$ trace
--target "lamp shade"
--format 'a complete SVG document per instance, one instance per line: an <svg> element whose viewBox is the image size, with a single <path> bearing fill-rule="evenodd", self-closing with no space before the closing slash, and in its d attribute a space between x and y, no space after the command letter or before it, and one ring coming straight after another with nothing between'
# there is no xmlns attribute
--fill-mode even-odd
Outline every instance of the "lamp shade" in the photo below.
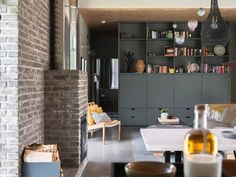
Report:
<svg viewBox="0 0 236 177"><path fill-rule="evenodd" d="M229 39L229 27L227 23L226 23L221 15L218 4L218 0L211 0L211 7L210 12L206 21L204 22L203 27L201 32L202 40L202 46L205 47L212 47L216 45L221 45L225 46L228 43Z"/></svg>
<svg viewBox="0 0 236 177"><path fill-rule="evenodd" d="M194 29L196 29L198 25L198 21L196 20L189 20L188 23L189 30L192 32L196 30Z"/></svg>

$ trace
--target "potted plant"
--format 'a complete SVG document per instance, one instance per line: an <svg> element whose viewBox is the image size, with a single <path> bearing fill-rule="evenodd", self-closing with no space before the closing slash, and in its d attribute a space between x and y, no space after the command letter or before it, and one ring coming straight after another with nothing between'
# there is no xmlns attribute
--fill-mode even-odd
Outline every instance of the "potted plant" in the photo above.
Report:
<svg viewBox="0 0 236 177"><path fill-rule="evenodd" d="M162 108L161 111L161 119L167 119L169 115L168 110L169 109L166 109Z"/></svg>

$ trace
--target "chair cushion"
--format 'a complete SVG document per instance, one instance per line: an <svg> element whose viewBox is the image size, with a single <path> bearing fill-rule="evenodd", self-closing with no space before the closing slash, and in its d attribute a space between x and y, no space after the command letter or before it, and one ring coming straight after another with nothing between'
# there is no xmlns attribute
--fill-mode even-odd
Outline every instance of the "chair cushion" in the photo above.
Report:
<svg viewBox="0 0 236 177"><path fill-rule="evenodd" d="M103 122L111 122L112 121L110 117L105 113L102 113L92 112L92 116L96 124Z"/></svg>

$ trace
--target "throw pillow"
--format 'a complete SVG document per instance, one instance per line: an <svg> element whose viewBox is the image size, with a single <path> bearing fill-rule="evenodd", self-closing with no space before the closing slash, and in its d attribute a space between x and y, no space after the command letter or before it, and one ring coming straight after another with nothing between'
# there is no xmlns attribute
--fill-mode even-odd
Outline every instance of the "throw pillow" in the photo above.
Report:
<svg viewBox="0 0 236 177"><path fill-rule="evenodd" d="M105 113L102 113L92 112L92 116L94 120L96 123L97 125L97 123L106 122L111 122L112 121L110 117Z"/></svg>
<svg viewBox="0 0 236 177"><path fill-rule="evenodd" d="M103 111L102 107L97 107L95 111L97 113L103 113Z"/></svg>
<svg viewBox="0 0 236 177"><path fill-rule="evenodd" d="M87 113L87 122L89 126L96 124L95 123L95 122L90 111L89 110L88 108Z"/></svg>
<svg viewBox="0 0 236 177"><path fill-rule="evenodd" d="M236 118L236 106L230 108L226 108L222 114L222 121L223 123L232 124Z"/></svg>
<svg viewBox="0 0 236 177"><path fill-rule="evenodd" d="M223 115L224 111L228 108L231 108L236 106L235 104L210 104L208 105L210 109L210 111L208 117L209 120L214 120L219 122L223 122Z"/></svg>
<svg viewBox="0 0 236 177"><path fill-rule="evenodd" d="M88 109L90 112L95 112L97 110L98 106L99 105L91 105L93 106L89 106Z"/></svg>
<svg viewBox="0 0 236 177"><path fill-rule="evenodd" d="M222 112L216 111L212 109L211 109L209 113L208 118L210 120L219 121L217 122L222 122Z"/></svg>

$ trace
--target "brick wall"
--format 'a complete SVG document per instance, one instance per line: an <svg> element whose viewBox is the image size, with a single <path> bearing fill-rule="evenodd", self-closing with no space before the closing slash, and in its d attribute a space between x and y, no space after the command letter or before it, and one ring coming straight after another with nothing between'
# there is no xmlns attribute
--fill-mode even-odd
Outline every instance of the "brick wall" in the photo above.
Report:
<svg viewBox="0 0 236 177"><path fill-rule="evenodd" d="M53 68L58 70L62 70L63 68L63 14L63 0L55 0L54 9L54 15L55 19L54 20L53 28L54 46L55 44L53 51L53 57L52 55L54 62L54 66Z"/></svg>
<svg viewBox="0 0 236 177"><path fill-rule="evenodd" d="M18 167L19 165L18 160L19 159L18 152L18 113L18 87L17 89L18 81L18 62L17 58L18 54L18 38L17 9L18 0L13 0L9 1L0 1L0 13L1 17L0 24L0 84L0 177L7 177L9 176L14 177L18 176Z"/></svg>
<svg viewBox="0 0 236 177"><path fill-rule="evenodd" d="M63 164L63 166L75 167L79 167L80 157L80 145L79 141L80 125L80 118L86 113L87 101L87 75L85 72L77 71L62 71L53 70L45 72L45 143L54 143L58 144L60 156Z"/></svg>
<svg viewBox="0 0 236 177"><path fill-rule="evenodd" d="M19 0L19 6L18 4L19 12L18 18L19 32L19 54L18 58L19 64L18 82L19 96L19 140L20 152L22 152L23 148L29 144L36 142L42 143L44 139L44 70L47 70L49 67L49 26L50 0Z"/></svg>
<svg viewBox="0 0 236 177"><path fill-rule="evenodd" d="M49 130L51 119L47 112L46 108L50 107L45 99L44 88L45 84L44 77L44 71L49 69L50 59L54 61L55 68L59 70L62 69L62 51L63 39L62 20L63 10L61 0L55 0L53 6L55 13L54 28L55 26L55 49L51 59L50 56L50 38L51 26L50 21L52 4L53 0L0 0L0 13L1 17L0 22L0 177L15 177L20 176L21 157L23 148L29 144L36 142L43 144L45 133L51 133L46 137L47 142L56 142L51 140L61 139L57 143L62 143L62 139L66 137L63 130L53 139L54 134L53 130ZM59 92L62 93L73 94L69 96L61 96L64 98L69 97L70 101L75 99L74 105L67 99L68 103L65 107L65 112L60 115L63 119L56 119L59 123L71 128L69 135L70 139L69 143L67 147L60 146L64 162L78 167L79 155L79 141L77 136L79 131L78 123L81 116L85 113L87 100L87 75L78 71L65 72L65 80L58 80L54 78L57 82L61 81L66 84L71 83L67 80L69 76L72 84L68 86L73 92L66 92L67 87L64 85L65 92ZM50 128L58 129L58 127L52 127ZM55 71L47 71L50 73ZM44 125L46 129L44 132ZM74 98L75 95L79 96ZM70 114L67 110L71 111Z"/></svg>

